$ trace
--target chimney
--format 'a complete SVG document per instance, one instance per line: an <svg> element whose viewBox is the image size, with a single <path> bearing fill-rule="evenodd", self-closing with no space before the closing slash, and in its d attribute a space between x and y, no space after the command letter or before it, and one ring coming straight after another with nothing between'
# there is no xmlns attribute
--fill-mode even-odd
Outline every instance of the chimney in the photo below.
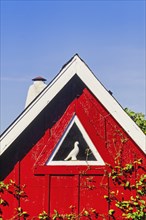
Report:
<svg viewBox="0 0 146 220"><path fill-rule="evenodd" d="M46 79L40 76L37 77L32 79L33 83L33 84L29 86L31 87L29 87L26 100L25 107L26 108L38 95L46 86L45 82L46 80Z"/></svg>

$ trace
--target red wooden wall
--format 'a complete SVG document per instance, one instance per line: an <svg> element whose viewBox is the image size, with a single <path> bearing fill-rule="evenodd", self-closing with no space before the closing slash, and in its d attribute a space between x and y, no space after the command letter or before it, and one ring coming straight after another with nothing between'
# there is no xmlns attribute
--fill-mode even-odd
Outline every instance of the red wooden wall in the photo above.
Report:
<svg viewBox="0 0 146 220"><path fill-rule="evenodd" d="M58 210L61 213L70 213L70 206L75 206L75 213L79 213L84 209L96 209L98 213L107 214L109 209L111 208L104 198L110 191L114 190L115 186L110 182L105 174L106 166L47 166L45 165L54 148L60 139L73 115L76 114L81 122L105 163L114 164L115 158L120 152L121 156L121 160L123 164L132 162L135 158L142 158L145 160L144 154L142 152L109 113L93 95L86 89L84 89L83 94L72 102L68 107L60 119L56 122L52 128L46 130L45 134L31 149L22 160L17 163L11 173L6 177L5 181L8 182L11 178L19 185L26 185L25 190L27 197L17 200L12 197L14 196L9 194L5 196L9 202L9 206L4 207L4 219L8 219L14 215L15 208L21 206L24 210L28 212L30 216L29 219L32 219L44 210L50 214L54 213L54 209ZM120 140L122 139L128 139L125 143ZM130 192L126 191L126 192L129 197ZM116 219L120 219L117 215ZM103 217L98 218L103 220Z"/></svg>

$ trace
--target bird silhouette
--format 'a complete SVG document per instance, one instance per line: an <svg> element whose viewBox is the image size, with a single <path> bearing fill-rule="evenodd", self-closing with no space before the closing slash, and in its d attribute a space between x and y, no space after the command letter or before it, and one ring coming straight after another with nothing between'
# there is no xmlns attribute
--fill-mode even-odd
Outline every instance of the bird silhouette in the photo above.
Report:
<svg viewBox="0 0 146 220"><path fill-rule="evenodd" d="M70 159L73 160L77 160L77 156L79 152L79 146L78 148L79 143L77 140L74 144L74 147L72 151L71 149L71 151L65 159L64 158L65 161Z"/></svg>

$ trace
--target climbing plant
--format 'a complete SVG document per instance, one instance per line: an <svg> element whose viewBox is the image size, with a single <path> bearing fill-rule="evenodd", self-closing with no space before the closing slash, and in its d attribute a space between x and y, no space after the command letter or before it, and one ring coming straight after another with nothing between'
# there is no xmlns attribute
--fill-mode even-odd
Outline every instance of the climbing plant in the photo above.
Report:
<svg viewBox="0 0 146 220"><path fill-rule="evenodd" d="M5 194L7 193L10 194L18 201L22 198L28 197L27 196L24 190L25 186L26 185L21 186L17 185L14 181L10 179L8 183L3 182L5 181L0 181L0 220L3 220L3 207L6 206L10 206L9 201L8 202L5 198ZM25 219L30 215L20 207L16 207L14 211L15 214L14 215L10 220Z"/></svg>
<svg viewBox="0 0 146 220"><path fill-rule="evenodd" d="M122 219L146 220L146 167L141 158L137 159L129 163L124 164L120 162L120 151L117 158L115 156L115 164L116 165L112 166L108 164L109 167L108 174L107 174L114 186L114 190L109 191L109 194L104 196L104 197L110 205L112 207L109 211L109 215L112 219L116 219L116 215L117 211L119 216L120 215ZM136 113L133 111L126 108L125 111L139 127L143 132L145 135L146 133L146 122L145 115L141 113ZM124 144L128 141L124 138L120 139ZM119 191L119 186L123 190Z"/></svg>
<svg viewBox="0 0 146 220"><path fill-rule="evenodd" d="M107 164L107 169L105 173L108 177L114 186L114 190L109 190L108 195L103 195L109 205L110 209L106 216L102 213L98 213L93 207L88 210L84 209L78 214L75 213L73 206L70 206L70 212L65 214L59 213L56 209L51 216L44 210L36 216L31 218L31 219L54 220L68 220L91 219L89 220L101 218L106 220L110 218L116 220L117 212L121 217L121 219L145 220L146 218L146 169L141 158L136 159L129 163L122 164L118 158L115 158L115 165ZM25 190L25 185L21 186L17 185L12 179L7 184L3 181L0 182L0 195L1 193L0 202L0 220L3 220L3 206L9 206L9 201L6 202L4 194L7 193L11 194L16 200L20 200L22 198L27 197ZM135 122L146 135L146 123L145 116L141 113L136 113L126 108L125 110L127 113ZM21 208L23 207L16 207L15 210L15 214L10 220L30 219L29 217L29 213ZM94 185L88 184L88 181L92 183L92 179L90 178L85 182L85 186L90 190L94 190ZM124 144L127 140L121 134L121 143ZM84 174L91 168L88 166ZM128 191L129 197L125 196ZM119 186L123 190L119 191Z"/></svg>
<svg viewBox="0 0 146 220"><path fill-rule="evenodd" d="M110 205L114 204L112 209L109 210L109 214L113 219L117 219L115 217L116 212L118 209L121 211L121 215L122 219L146 220L146 169L143 165L142 159L138 159L130 163L126 164L122 167L119 163L115 167L110 166L111 171L107 174L112 181L114 185L116 190L113 190L109 192L109 194L104 196L104 197L110 204ZM124 190L119 191L119 185ZM132 175L133 176L134 175L135 176L135 180L133 181ZM129 191L128 195L130 196L127 199L127 191ZM140 173L141 169L142 171L140 175ZM126 193L126 197L125 199L125 195Z"/></svg>
<svg viewBox="0 0 146 220"><path fill-rule="evenodd" d="M104 195L104 197L109 204L111 208L107 214L99 213L95 209L91 208L87 210L88 209L84 209L78 214L76 214L74 206L70 206L70 212L65 214L59 213L56 209L51 216L45 211L43 211L36 216L31 219L54 220L69 220L90 219L90 220L94 219L98 219L98 217L105 219L108 219L108 215L112 219L116 219L116 215L117 211L119 216L120 214L122 219L146 220L146 169L143 164L143 162L141 158L134 161L130 163L126 163L125 165L121 165L120 161L116 157L115 165L113 166L109 164L106 165L107 167L105 174L109 177L114 186L114 191L113 189L109 191L108 195ZM22 198L27 197L25 190L25 185L21 186L21 187L16 184L12 179L8 183L0 182L0 191L1 195L0 202L0 220L2 220L2 206L7 206L10 204L3 197L5 193L11 194L17 200ZM15 214L8 220L16 220L29 219L29 213L20 207L15 208ZM125 196L128 190L130 192L129 197ZM123 190L119 191L119 185ZM93 189L86 187L90 190L94 190ZM133 180L133 174L135 178L133 182ZM89 180L92 181L92 179Z"/></svg>

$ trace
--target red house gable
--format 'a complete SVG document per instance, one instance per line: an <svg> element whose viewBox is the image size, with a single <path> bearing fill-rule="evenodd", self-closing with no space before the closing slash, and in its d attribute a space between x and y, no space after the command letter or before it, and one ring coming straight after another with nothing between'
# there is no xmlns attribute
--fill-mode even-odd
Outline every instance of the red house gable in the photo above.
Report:
<svg viewBox="0 0 146 220"><path fill-rule="evenodd" d="M29 213L29 219L37 218L36 216L44 210L51 215L54 213L54 209L63 214L71 212L70 207L74 207L74 211L77 215L85 210L92 212L101 213L97 219L103 219L103 216L108 216L109 211L112 207L103 197L115 188L109 180L107 173L108 171L107 164L114 166L116 158L120 159L122 165L142 157L145 167L145 136L135 124L127 115L117 102L93 75L85 63L76 54L62 69L57 76L24 111L8 129L4 133L1 138L1 163L2 167L1 176L1 180L8 182L11 178L18 185L25 185L25 196L20 196L16 199L11 193L6 193L4 196L9 203L3 209L3 215L4 219L8 219L15 215L15 208L21 207ZM133 192L128 192L126 196L131 196ZM81 219L86 219L85 214ZM94 215L93 219L98 217ZM120 186L117 190L121 190Z"/></svg>

